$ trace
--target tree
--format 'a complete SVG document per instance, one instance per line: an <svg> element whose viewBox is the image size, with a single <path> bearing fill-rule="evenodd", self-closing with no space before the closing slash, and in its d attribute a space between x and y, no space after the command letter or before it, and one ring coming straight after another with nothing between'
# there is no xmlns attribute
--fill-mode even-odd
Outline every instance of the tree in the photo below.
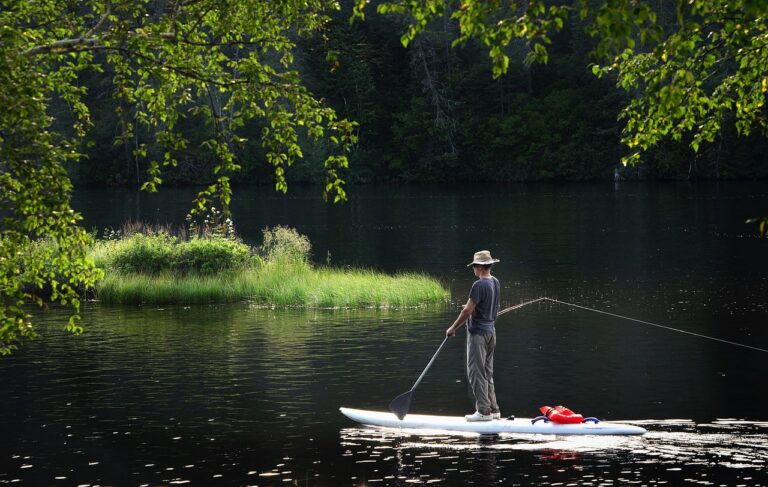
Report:
<svg viewBox="0 0 768 487"><path fill-rule="evenodd" d="M450 9L459 29L454 46L475 39L487 47L495 78L506 73L509 67L508 47L514 39L522 39L530 44L529 61L547 62L551 34L561 29L568 16L578 14L587 27L587 32L599 40L595 52L599 61L591 67L597 76L614 75L619 86L631 93L631 100L619 116L625 123L621 141L631 150L623 159L624 164L639 162L641 154L669 138L678 141L686 141L695 152L718 137L727 116L733 116L738 133L745 136L758 129L765 135L768 130L765 101L768 90L768 3L761 0L676 0L672 2L653 2L649 0L610 0L598 3L588 0L569 2L547 2L543 0L503 1L396 0L379 4L379 13L404 15L411 20L401 40L407 46L434 20L438 20ZM670 6L674 5L672 22L659 22L660 9ZM356 0L355 14L362 18L368 0Z"/></svg>
<svg viewBox="0 0 768 487"><path fill-rule="evenodd" d="M80 79L88 70L109 74L123 130L116 142L129 148L135 157L150 160L144 189L154 191L162 181L162 173L176 166L178 152L190 149L190 139L180 130L186 117L205 124L210 132L197 149L216 153L215 182L198 194L191 213L202 213L214 202L226 210L230 199L230 176L239 169L238 148L247 141L243 127L252 120L262 120L261 143L274 170L276 190L286 191L285 168L302 155L298 137L323 138L337 148L324 162L326 180L324 195L337 202L346 198L340 173L347 165L347 153L355 140L355 123L337 117L336 113L308 91L293 64L296 39L322 35L332 12L340 8L335 0L82 0L17 0L3 3L0 16L0 186L0 353L9 353L22 338L35 335L25 303L43 304L42 294L75 310L67 329L78 332L79 293L99 279L99 272L86 257L90 236L76 224L80 218L69 206L71 185L62 164L78 160L84 136L93 124ZM141 127L153 134L162 151L151 155L145 146L127 144ZM69 107L72 124L68 130L55 130L51 109L53 103Z"/></svg>

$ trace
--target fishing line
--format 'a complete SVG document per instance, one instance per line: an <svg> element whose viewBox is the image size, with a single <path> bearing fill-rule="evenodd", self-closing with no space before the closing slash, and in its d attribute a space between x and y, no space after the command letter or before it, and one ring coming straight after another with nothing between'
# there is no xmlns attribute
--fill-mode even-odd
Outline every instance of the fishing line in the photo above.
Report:
<svg viewBox="0 0 768 487"><path fill-rule="evenodd" d="M636 322L676 332L690 335L741 347L766 353L768 353L768 350L762 348L722 339L658 324L643 320L620 315L572 303L562 301L557 299L546 297L541 297L536 299L506 308L498 312L498 315L520 308L539 301L546 300L556 303L619 318Z"/></svg>

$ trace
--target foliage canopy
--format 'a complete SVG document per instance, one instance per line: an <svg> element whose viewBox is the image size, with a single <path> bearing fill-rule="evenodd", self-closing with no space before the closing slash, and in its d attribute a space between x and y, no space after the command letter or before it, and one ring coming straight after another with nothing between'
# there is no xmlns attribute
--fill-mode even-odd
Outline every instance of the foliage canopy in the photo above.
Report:
<svg viewBox="0 0 768 487"><path fill-rule="evenodd" d="M39 295L47 286L51 298L78 309L78 291L91 286L101 274L85 256L90 237L76 224L80 217L69 206L71 186L62 163L78 160L82 139L93 122L79 78L87 69L109 74L123 129L116 142L130 141L139 128L150 128L163 152L151 155L143 144L133 147L133 156L151 160L144 189L152 191L161 183L162 167L173 169L180 151L191 149L182 129L184 119L204 120L211 134L198 147L216 153L215 182L198 194L191 213L202 213L217 199L220 209L229 207L231 174L239 169L237 150L246 140L243 129L248 122L261 120L261 143L274 170L277 190L286 191L285 168L302 155L298 137L322 138L338 148L324 162L326 176L325 195L338 202L345 197L340 171L347 166L347 152L355 140L355 123L337 117L336 113L308 91L294 66L294 50L297 38L322 35L332 13L341 7L334 0L235 0L153 1L99 0L69 1L17 0L3 3L0 15L0 193L0 352L9 353L17 339L34 334L24 302L43 303ZM34 244L42 238L54 239L56 246ZM54 107L64 106L67 113L54 115ZM68 326L78 332L75 314ZM72 120L69 128L60 126L68 118Z"/></svg>

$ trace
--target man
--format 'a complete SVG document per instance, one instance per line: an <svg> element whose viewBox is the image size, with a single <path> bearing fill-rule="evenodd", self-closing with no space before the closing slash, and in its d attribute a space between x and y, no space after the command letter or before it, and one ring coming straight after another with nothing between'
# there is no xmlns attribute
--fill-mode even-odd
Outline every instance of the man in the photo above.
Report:
<svg viewBox="0 0 768 487"><path fill-rule="evenodd" d="M464 416L467 421L488 421L501 418L500 410L496 400L493 378L493 359L496 342L495 321L499 306L500 283L491 273L491 266L500 260L492 258L489 250L475 252L473 260L468 266L472 266L474 274L478 279L473 284L469 294L469 298L455 321L446 331L446 336L454 336L458 328L467 322L467 371L469 382L476 400L476 410L474 414Z"/></svg>

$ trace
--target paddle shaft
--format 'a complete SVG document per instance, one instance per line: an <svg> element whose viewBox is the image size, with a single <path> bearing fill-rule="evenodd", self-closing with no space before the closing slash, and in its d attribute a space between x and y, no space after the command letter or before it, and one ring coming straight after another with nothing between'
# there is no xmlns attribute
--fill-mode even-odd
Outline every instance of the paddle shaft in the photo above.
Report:
<svg viewBox="0 0 768 487"><path fill-rule="evenodd" d="M446 344L449 337L447 335L425 368L414 384L410 390L411 391L415 390L435 360Z"/></svg>

